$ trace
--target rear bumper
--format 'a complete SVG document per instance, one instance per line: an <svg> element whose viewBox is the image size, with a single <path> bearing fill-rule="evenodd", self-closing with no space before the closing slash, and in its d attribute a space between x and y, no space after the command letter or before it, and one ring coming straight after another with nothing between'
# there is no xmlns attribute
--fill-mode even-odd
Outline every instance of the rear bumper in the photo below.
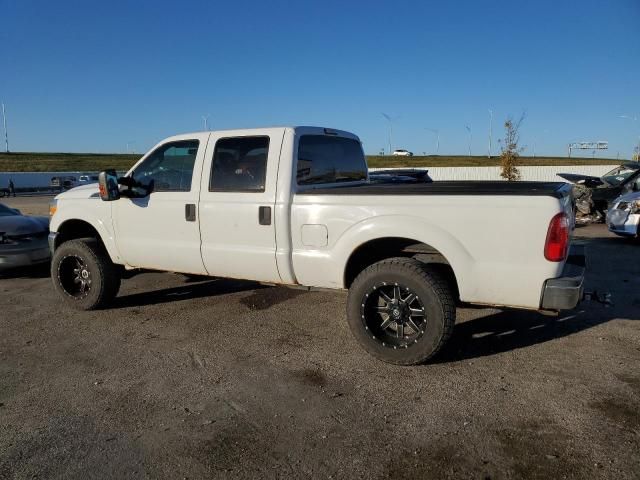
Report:
<svg viewBox="0 0 640 480"><path fill-rule="evenodd" d="M623 236L637 236L640 230L640 214L631 214L623 215L627 213L616 210L608 212L607 217L607 226L612 233Z"/></svg>
<svg viewBox="0 0 640 480"><path fill-rule="evenodd" d="M586 258L583 246L572 246L569 256L560 277L546 280L543 289L541 303L541 309L546 310L568 310L576 307L583 297L584 291L583 285L586 266Z"/></svg>

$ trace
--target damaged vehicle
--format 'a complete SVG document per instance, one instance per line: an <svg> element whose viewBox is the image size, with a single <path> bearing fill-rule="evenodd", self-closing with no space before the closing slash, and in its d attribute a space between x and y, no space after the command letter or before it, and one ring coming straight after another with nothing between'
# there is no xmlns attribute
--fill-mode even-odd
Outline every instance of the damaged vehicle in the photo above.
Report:
<svg viewBox="0 0 640 480"><path fill-rule="evenodd" d="M49 225L49 219L45 217L35 217L22 215L20 211L0 204L0 271L12 268L32 265L49 261L50 257L50 251L48 243Z"/></svg>
<svg viewBox="0 0 640 480"><path fill-rule="evenodd" d="M608 172L600 177L566 173L557 173L560 177L574 184L573 195L576 208L577 223L602 222L612 201L623 194L640 190L640 163L634 162L626 162Z"/></svg>
<svg viewBox="0 0 640 480"><path fill-rule="evenodd" d="M369 176L370 183L430 183L434 181L428 174L428 170L404 169L387 169L385 170L380 170L370 171Z"/></svg>
<svg viewBox="0 0 640 480"><path fill-rule="evenodd" d="M640 192L635 192L626 194L619 197L613 202L612 207L607 211L606 221L609 231L617 235L636 238L640 237Z"/></svg>

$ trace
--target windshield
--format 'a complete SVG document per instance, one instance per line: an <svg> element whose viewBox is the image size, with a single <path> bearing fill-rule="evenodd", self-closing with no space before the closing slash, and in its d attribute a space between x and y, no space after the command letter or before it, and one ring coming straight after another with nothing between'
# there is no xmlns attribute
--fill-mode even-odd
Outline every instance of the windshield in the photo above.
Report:
<svg viewBox="0 0 640 480"><path fill-rule="evenodd" d="M306 185L360 181L367 179L367 165L360 142L354 139L342 137L334 137L322 135L301 135L298 148L297 181L298 185Z"/></svg>
<svg viewBox="0 0 640 480"><path fill-rule="evenodd" d="M621 165L602 176L602 180L603 180L610 185L617 186L623 183L636 173L638 172L639 168L636 168L624 165Z"/></svg>
<svg viewBox="0 0 640 480"><path fill-rule="evenodd" d="M4 205L0 204L0 217L5 216L14 216L18 215L18 213Z"/></svg>

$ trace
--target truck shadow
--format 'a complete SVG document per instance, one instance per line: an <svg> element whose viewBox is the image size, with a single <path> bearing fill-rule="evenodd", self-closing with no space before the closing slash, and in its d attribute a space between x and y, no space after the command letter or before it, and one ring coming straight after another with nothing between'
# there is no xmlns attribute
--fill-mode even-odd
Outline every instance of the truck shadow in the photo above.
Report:
<svg viewBox="0 0 640 480"><path fill-rule="evenodd" d="M598 309L597 313L592 311L588 313L583 309L560 313L558 317L545 315L532 311L505 310L487 316L466 321L456 325L451 340L431 363L444 363L483 357L532 346L577 333L621 317L614 314L614 309L606 309L598 305L588 306L590 310Z"/></svg>
<svg viewBox="0 0 640 480"><path fill-rule="evenodd" d="M118 309L143 306L208 297L214 297L222 295L265 288L264 286L255 282L227 279L214 279L198 283L190 279L188 284L175 287L120 296L116 297L108 309Z"/></svg>

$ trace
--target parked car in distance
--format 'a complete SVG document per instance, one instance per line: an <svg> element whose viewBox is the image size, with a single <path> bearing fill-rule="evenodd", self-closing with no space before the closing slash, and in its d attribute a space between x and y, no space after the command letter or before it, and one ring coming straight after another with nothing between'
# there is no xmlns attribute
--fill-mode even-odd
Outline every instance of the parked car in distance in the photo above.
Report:
<svg viewBox="0 0 640 480"><path fill-rule="evenodd" d="M50 181L50 187L56 189L67 190L76 186L77 178L74 176L53 176Z"/></svg>
<svg viewBox="0 0 640 480"><path fill-rule="evenodd" d="M80 175L77 182L76 181L76 186L94 183L98 183L98 175L96 174L88 174L86 175Z"/></svg>
<svg viewBox="0 0 640 480"><path fill-rule="evenodd" d="M395 156L413 156L413 152L408 151L403 149L397 149L393 151L392 155Z"/></svg>
<svg viewBox="0 0 640 480"><path fill-rule="evenodd" d="M19 210L10 208L0 203L0 270L6 270L10 268L26 266L47 262L50 258L50 250L48 244L49 218L43 217L23 216Z"/></svg>
<svg viewBox="0 0 640 480"><path fill-rule="evenodd" d="M622 236L640 238L640 192L636 191L621 196L614 200L607 213L606 222L609 229L612 233Z"/></svg>

